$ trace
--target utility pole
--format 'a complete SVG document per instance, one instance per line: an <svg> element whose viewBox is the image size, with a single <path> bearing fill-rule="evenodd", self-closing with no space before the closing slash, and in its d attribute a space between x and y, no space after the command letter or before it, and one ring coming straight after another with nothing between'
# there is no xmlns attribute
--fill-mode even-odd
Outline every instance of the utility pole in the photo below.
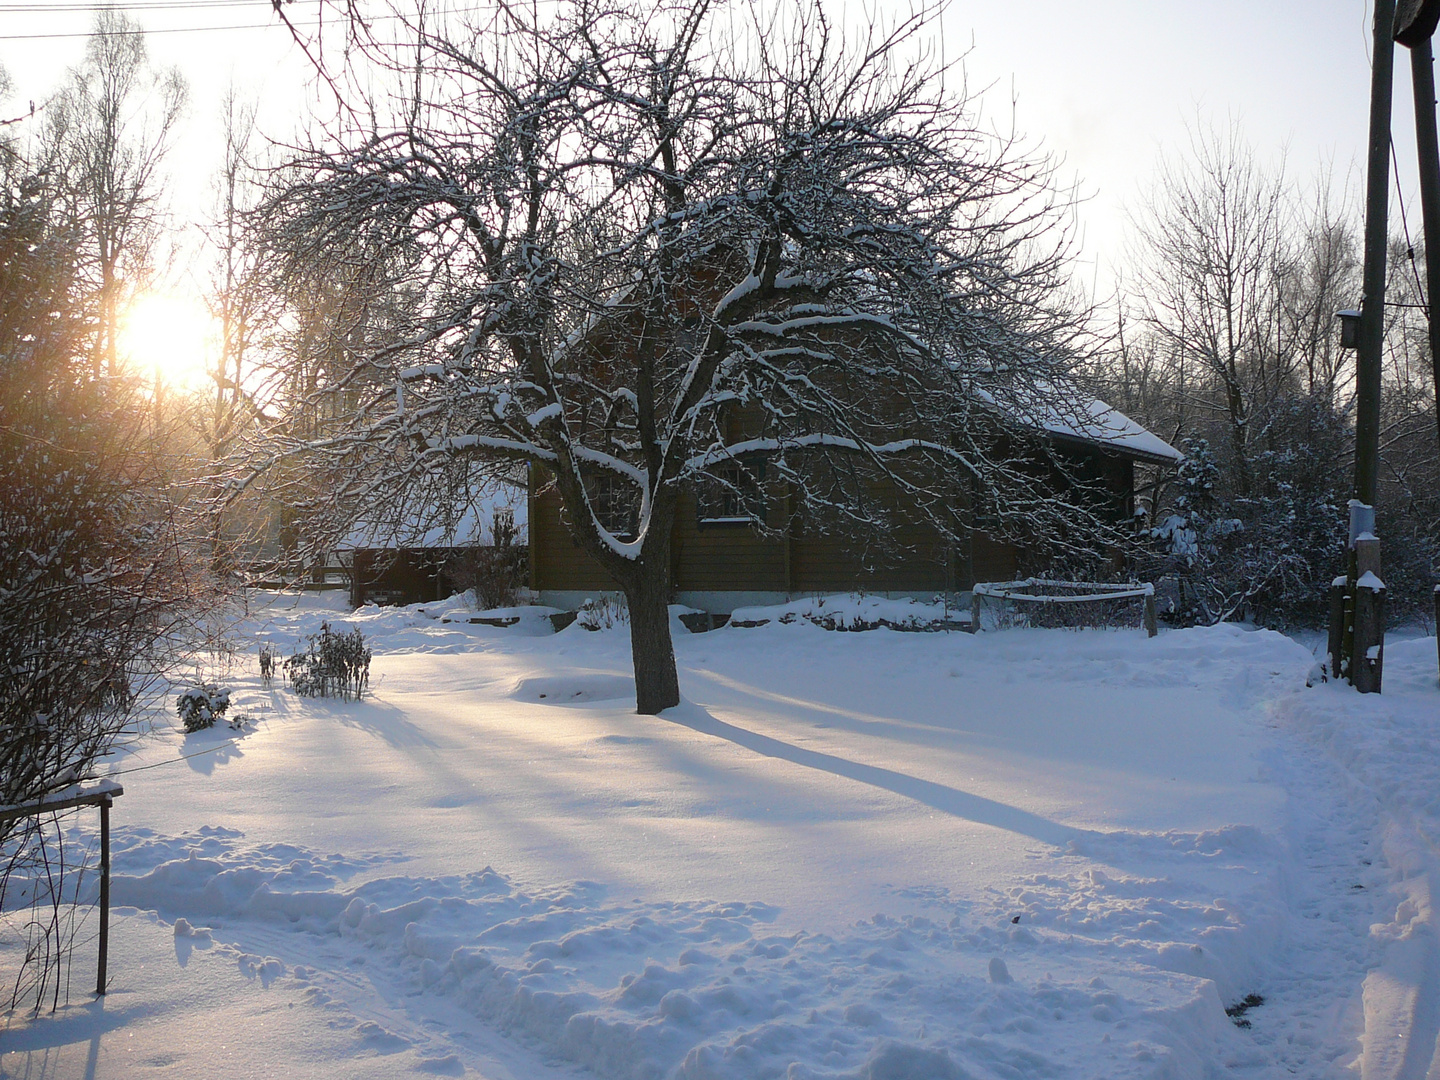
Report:
<svg viewBox="0 0 1440 1080"><path fill-rule="evenodd" d="M1380 692L1383 661L1385 588L1380 577L1380 543L1375 532L1374 510L1378 486L1381 372L1384 339L1389 160L1390 154L1394 32L1396 0L1375 0L1368 146L1363 285L1357 341L1357 402L1354 497L1350 502L1350 526L1345 578L1334 583L1331 597L1330 672L1346 678L1361 692Z"/></svg>
<svg viewBox="0 0 1440 1080"><path fill-rule="evenodd" d="M1431 36L1425 36L1410 47L1421 199L1422 203L1427 287L1426 293L1430 348L1435 387L1440 388L1440 260L1440 143L1437 139L1436 97ZM1440 442L1440 410L1437 410L1437 442ZM1440 1L1431 5L1440 16ZM1397 40L1404 40L1397 31Z"/></svg>
<svg viewBox="0 0 1440 1080"><path fill-rule="evenodd" d="M1440 142L1437 138L1436 97L1431 40L1440 21L1440 0L1402 0L1395 15L1394 34L1396 40L1410 48L1425 244L1427 297L1426 304L1432 366L1437 397L1437 439L1440 439ZM1440 623L1440 585L1436 585L1433 594L1437 623Z"/></svg>

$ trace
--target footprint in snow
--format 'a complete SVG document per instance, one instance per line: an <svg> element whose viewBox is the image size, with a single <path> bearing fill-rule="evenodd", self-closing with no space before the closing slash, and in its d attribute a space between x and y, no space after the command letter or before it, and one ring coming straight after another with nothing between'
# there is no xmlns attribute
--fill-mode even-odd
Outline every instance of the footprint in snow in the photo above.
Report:
<svg viewBox="0 0 1440 1080"><path fill-rule="evenodd" d="M464 1076L466 1069L457 1055L451 1054L442 1057L430 1058L422 1058L414 1067L415 1071L426 1074L457 1077Z"/></svg>
<svg viewBox="0 0 1440 1080"><path fill-rule="evenodd" d="M381 1054L397 1053L407 1049L411 1046L410 1040L389 1031L373 1021L365 1021L356 1026L355 1035L365 1048L374 1050Z"/></svg>

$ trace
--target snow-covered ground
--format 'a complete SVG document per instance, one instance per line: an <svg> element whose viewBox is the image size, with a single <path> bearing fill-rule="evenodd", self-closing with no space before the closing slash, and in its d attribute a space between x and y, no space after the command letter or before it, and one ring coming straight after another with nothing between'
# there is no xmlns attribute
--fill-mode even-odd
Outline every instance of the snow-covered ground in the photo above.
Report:
<svg viewBox="0 0 1440 1080"><path fill-rule="evenodd" d="M536 615L507 628L472 625L453 604L338 616L373 640L372 693L362 704L309 700L261 683L251 654L225 680L252 727L184 735L172 718L113 766L127 793L115 804L111 993L93 1002L83 992L92 958L78 957L72 1003L52 1015L13 1014L0 1032L0 1076L7 1077L546 1077L922 1080L1040 1077L1356 1076L1399 1080L1440 1074L1440 946L1429 894L1440 846L1440 703L1434 639L1391 639L1383 697L1306 682L1315 658L1287 637L1230 626L1175 632L837 633L800 621L676 636L685 704L659 717L635 716L625 630L552 632ZM255 613L244 632L286 648L335 613L285 599ZM1250 994L1264 998L1239 1017L1225 1015Z"/></svg>

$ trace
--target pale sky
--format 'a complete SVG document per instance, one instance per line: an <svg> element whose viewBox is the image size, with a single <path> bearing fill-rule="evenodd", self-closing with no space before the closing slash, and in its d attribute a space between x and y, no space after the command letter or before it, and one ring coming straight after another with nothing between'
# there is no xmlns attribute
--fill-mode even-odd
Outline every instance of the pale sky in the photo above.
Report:
<svg viewBox="0 0 1440 1080"><path fill-rule="evenodd" d="M986 119L1008 130L1012 119L1027 139L1064 160L1062 174L1087 197L1077 216L1085 241L1083 274L1106 281L1122 258L1127 207L1136 205L1155 173L1160 153L1183 154L1196 119L1223 126L1235 118L1263 161L1286 154L1288 173L1307 185L1321 168L1333 170L1336 190L1360 192L1369 94L1369 4L1356 0L1033 0L1022 4L953 0L943 20L943 49L949 57L963 52L970 88L982 92ZM147 28L152 57L180 68L192 87L189 112L172 165L172 208L181 219L201 213L216 157L219 103L229 80L262 101L262 125L270 134L285 136L314 94L305 90L308 67L271 12L270 0L134 0L119 3ZM0 61L15 82L14 93L0 109L8 117L43 99L81 55L94 7L75 0L0 0ZM1413 233L1419 230L1408 53L1397 47L1394 134ZM298 23L314 19L314 0L298 0L285 9Z"/></svg>

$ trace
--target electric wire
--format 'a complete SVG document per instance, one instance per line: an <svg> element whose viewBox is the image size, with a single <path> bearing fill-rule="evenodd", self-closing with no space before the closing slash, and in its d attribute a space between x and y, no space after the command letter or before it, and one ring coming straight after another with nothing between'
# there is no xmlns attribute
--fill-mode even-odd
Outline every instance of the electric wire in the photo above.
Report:
<svg viewBox="0 0 1440 1080"><path fill-rule="evenodd" d="M274 10L269 0L140 0L132 4L67 4L58 6L0 3L0 14L78 13L108 11L133 12L206 10L237 8ZM320 18L299 20L286 17L283 21L243 24L168 27L113 31L118 36L140 36L187 33L222 32L262 29L287 26L311 28L324 25ZM94 30L13 34L0 34L0 41L55 40L90 38ZM500 11L505 5L500 0L491 3L433 10L425 14L434 17L474 14L484 11ZM366 22L392 21L409 17L398 13L368 15ZM533 6L549 6L561 0L532 0Z"/></svg>
<svg viewBox="0 0 1440 1080"><path fill-rule="evenodd" d="M238 24L218 26L199 26L111 31L116 36L144 36L185 33L221 32L277 28L286 25L282 23L267 23L263 24ZM93 31L0 35L0 41L54 40L88 38L93 36ZM312 27L321 25L318 20L292 21L289 25L297 27Z"/></svg>
<svg viewBox="0 0 1440 1080"><path fill-rule="evenodd" d="M224 743L217 743L213 746L208 746L193 753L184 753L178 757L167 757L161 762L152 762L148 765L133 765L127 769L116 769L112 772L106 773L98 779L107 780L113 776L123 776L133 772L142 772L146 769L158 769L162 765L177 765L181 762L187 762L194 757L198 757L224 749L228 746L235 746L244 736L238 736Z"/></svg>
<svg viewBox="0 0 1440 1080"><path fill-rule="evenodd" d="M32 3L0 3L0 13L37 14L50 14L113 11L122 12L205 9L239 7L272 9L272 4L267 0L137 0L129 3L60 3L54 4Z"/></svg>
<svg viewBox="0 0 1440 1080"><path fill-rule="evenodd" d="M1415 282L1417 294L1422 300L1419 304L1388 304L1385 306L1404 307L1414 307L1426 311L1427 321L1429 317L1428 299L1418 271L1418 266L1408 224L1408 218L1406 210L1393 135L1389 140L1390 158L1395 179L1396 191L1407 248L1407 256Z"/></svg>

